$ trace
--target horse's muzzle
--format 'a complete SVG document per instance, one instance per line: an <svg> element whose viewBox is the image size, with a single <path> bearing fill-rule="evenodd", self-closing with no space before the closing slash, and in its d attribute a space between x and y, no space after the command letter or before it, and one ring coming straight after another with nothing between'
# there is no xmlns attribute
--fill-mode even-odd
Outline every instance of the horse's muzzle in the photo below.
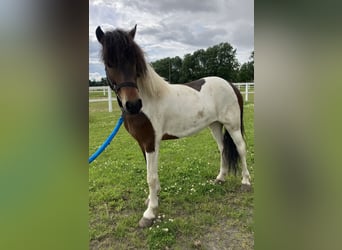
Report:
<svg viewBox="0 0 342 250"><path fill-rule="evenodd" d="M141 99L139 99L135 101L127 101L125 105L125 107L126 111L130 114L135 114L139 113L142 107L142 103Z"/></svg>

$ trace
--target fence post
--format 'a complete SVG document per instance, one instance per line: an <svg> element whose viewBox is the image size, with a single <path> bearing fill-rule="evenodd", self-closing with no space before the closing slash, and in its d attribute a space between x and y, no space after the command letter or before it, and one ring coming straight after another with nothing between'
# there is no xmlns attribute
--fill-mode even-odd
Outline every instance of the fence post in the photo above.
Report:
<svg viewBox="0 0 342 250"><path fill-rule="evenodd" d="M106 88L103 88L103 96L107 95L106 94Z"/></svg>
<svg viewBox="0 0 342 250"><path fill-rule="evenodd" d="M248 82L246 82L245 89L245 100L247 103L248 99L248 91L249 87L248 86Z"/></svg>
<svg viewBox="0 0 342 250"><path fill-rule="evenodd" d="M112 112L112 99L111 90L109 86L108 85L108 90L107 88L108 94L108 106L109 104L108 109L109 107L109 112Z"/></svg>

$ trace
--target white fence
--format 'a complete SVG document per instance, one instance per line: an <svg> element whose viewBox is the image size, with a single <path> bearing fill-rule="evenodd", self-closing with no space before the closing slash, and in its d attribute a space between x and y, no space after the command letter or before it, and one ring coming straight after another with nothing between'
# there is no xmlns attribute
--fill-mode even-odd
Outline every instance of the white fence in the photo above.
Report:
<svg viewBox="0 0 342 250"><path fill-rule="evenodd" d="M248 83L249 82L245 83L233 83L233 85L234 85L240 90L241 94L244 94L245 96L245 101L249 101L249 96L250 94L254 94L254 82L252 83Z"/></svg>
<svg viewBox="0 0 342 250"><path fill-rule="evenodd" d="M110 87L108 86L97 86L95 87L89 87L89 102L108 102L108 108L109 112L112 112L112 102L113 100L116 101L116 98L112 99L112 91ZM96 98L91 97L91 93L97 93L96 96Z"/></svg>
<svg viewBox="0 0 342 250"><path fill-rule="evenodd" d="M112 101L116 101L116 98L112 98L112 91L109 86L98 86L96 87L89 87L89 102L108 102L108 108L109 112L112 112ZM248 101L249 99L250 94L254 94L254 82L252 83L233 83L234 85L238 87L238 88L245 97L245 101ZM95 96L97 97L91 97L91 93L96 93Z"/></svg>

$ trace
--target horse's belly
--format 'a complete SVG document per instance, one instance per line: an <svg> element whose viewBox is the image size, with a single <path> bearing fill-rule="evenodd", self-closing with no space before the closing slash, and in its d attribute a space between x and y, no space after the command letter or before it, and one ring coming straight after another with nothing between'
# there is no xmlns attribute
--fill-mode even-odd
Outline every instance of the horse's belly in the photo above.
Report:
<svg viewBox="0 0 342 250"><path fill-rule="evenodd" d="M186 129L181 130L169 129L171 130L166 130L167 132L165 134L171 135L178 138L186 137L197 133L207 127L210 123L203 126L189 127L184 128Z"/></svg>
<svg viewBox="0 0 342 250"><path fill-rule="evenodd" d="M179 115L179 114L172 117L169 116L165 121L164 126L163 132L173 136L182 137L188 136L196 133L207 127L213 122L215 121L215 117L212 115L207 114L204 110L199 110L193 114L190 114L186 115L186 113Z"/></svg>

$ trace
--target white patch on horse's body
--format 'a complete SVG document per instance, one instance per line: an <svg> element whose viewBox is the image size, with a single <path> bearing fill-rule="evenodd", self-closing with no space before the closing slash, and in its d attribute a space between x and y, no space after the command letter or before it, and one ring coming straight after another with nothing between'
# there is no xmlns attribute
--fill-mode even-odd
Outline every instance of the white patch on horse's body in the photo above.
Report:
<svg viewBox="0 0 342 250"><path fill-rule="evenodd" d="M154 82L148 81L138 81L139 87L144 86L145 91L141 91L140 95L143 103L142 110L150 120L154 129L157 138L161 138L163 134L169 134L180 138L194 134L207 127L213 122L218 121L225 123L232 123L232 121L237 121L236 127L240 127L240 110L238 105L237 98L230 84L223 79L218 77L209 77L203 78L205 82L200 91L188 87L182 84L169 84L160 77L156 77L153 70L149 66L147 76L153 75ZM152 90L157 93L159 97L150 98L151 93L147 93L146 90ZM150 88L145 85L155 85ZM151 77L147 77L149 80ZM221 114L225 114L223 117Z"/></svg>

